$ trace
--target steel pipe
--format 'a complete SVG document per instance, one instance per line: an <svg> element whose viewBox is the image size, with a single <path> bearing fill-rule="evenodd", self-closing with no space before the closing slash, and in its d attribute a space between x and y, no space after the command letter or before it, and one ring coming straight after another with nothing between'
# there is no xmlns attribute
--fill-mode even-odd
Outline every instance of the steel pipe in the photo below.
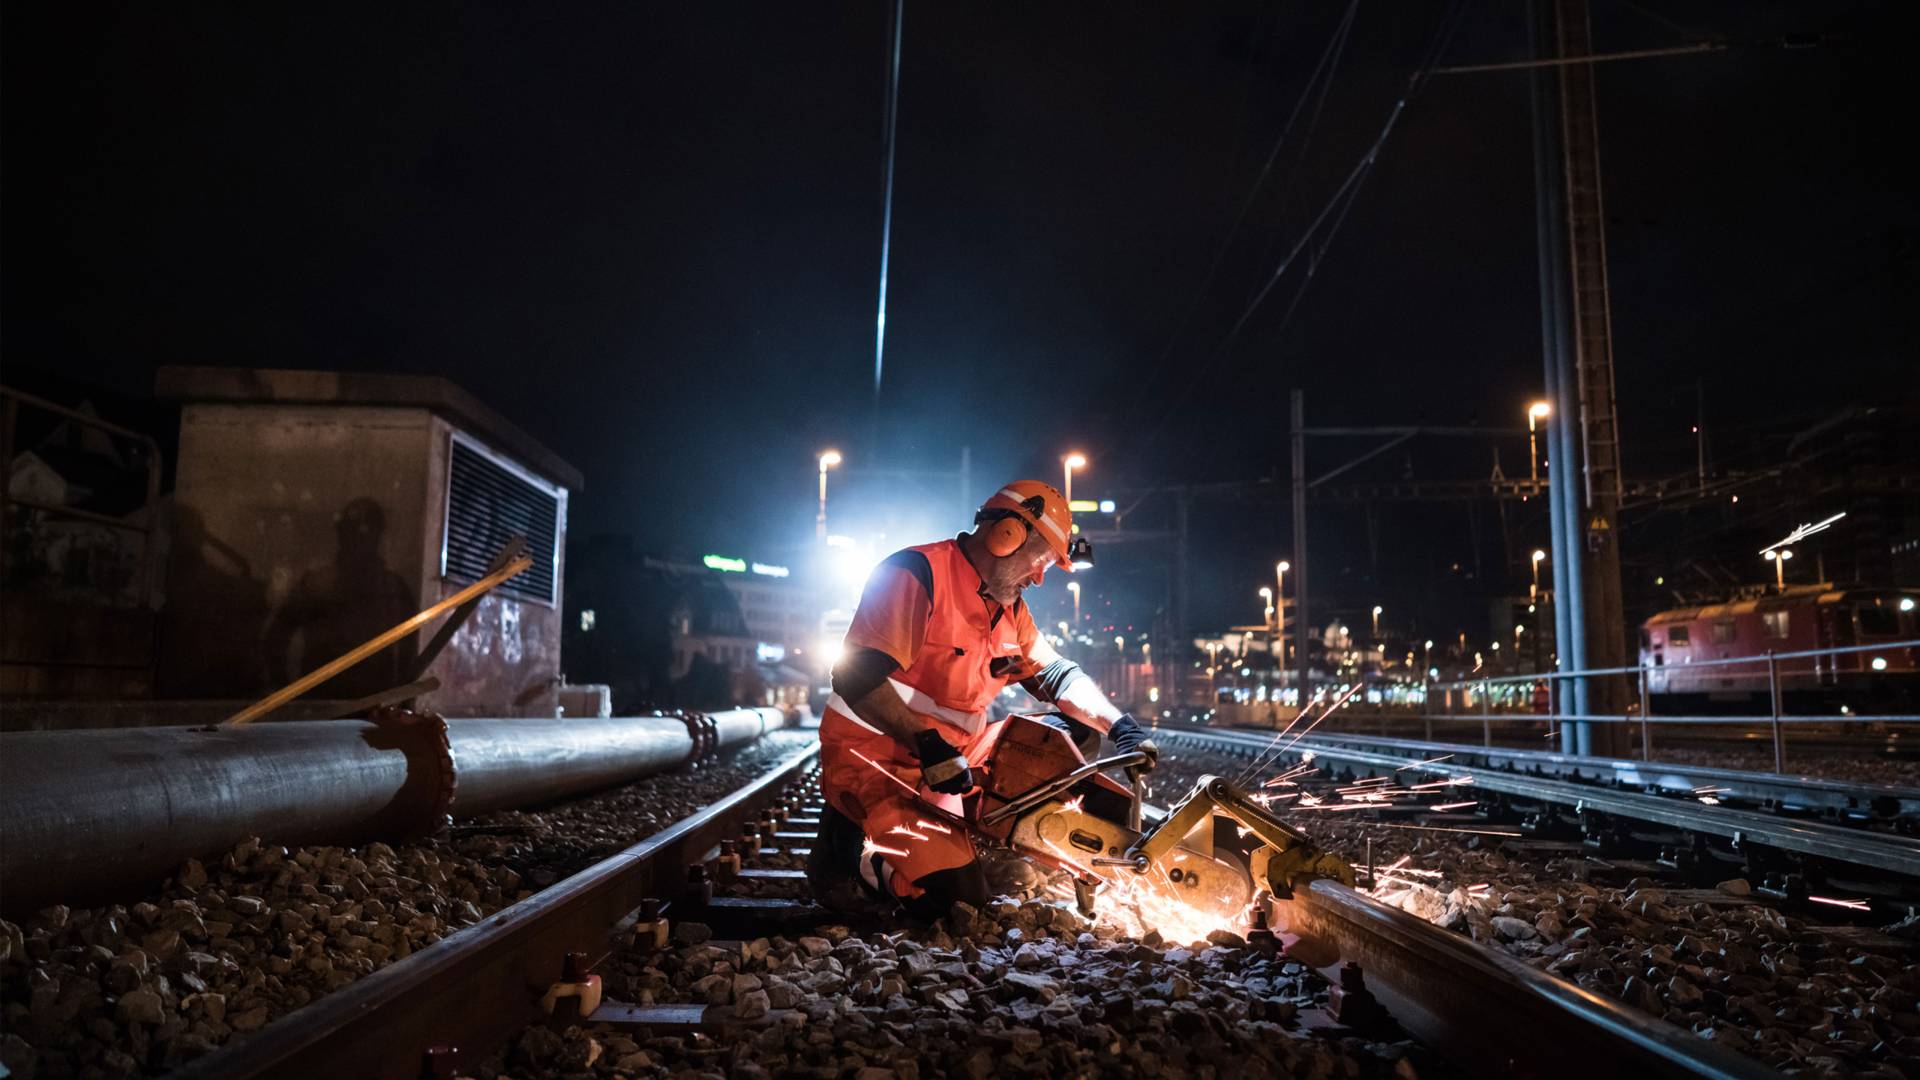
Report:
<svg viewBox="0 0 1920 1080"><path fill-rule="evenodd" d="M187 859L215 857L251 835L278 844L357 843L418 832L446 811L445 786L453 783L452 815L461 818L548 802L682 766L702 752L751 740L786 721L777 708L717 712L691 721L673 717L449 719L443 748L435 728L428 739L358 720L289 722L240 727L164 727L0 733L0 909L14 915L50 904L104 900L162 879Z"/></svg>

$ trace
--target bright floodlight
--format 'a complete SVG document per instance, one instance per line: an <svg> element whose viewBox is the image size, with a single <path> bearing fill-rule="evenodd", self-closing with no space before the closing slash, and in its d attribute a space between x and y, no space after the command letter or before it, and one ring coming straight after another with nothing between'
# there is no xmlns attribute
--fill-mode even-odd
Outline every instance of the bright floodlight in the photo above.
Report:
<svg viewBox="0 0 1920 1080"><path fill-rule="evenodd" d="M1276 564L1276 570L1282 574L1291 570L1290 562L1282 560Z"/></svg>
<svg viewBox="0 0 1920 1080"><path fill-rule="evenodd" d="M1263 586L1258 591L1258 593L1263 599L1272 600L1273 592L1271 588Z"/></svg>
<svg viewBox="0 0 1920 1080"><path fill-rule="evenodd" d="M1380 615L1383 611L1383 607L1377 605L1372 608L1372 614L1376 616Z"/></svg>
<svg viewBox="0 0 1920 1080"><path fill-rule="evenodd" d="M1543 550L1536 549L1531 556L1533 562L1540 562L1547 558L1547 553Z"/></svg>
<svg viewBox="0 0 1920 1080"><path fill-rule="evenodd" d="M1076 469L1084 467L1087 463L1086 457L1079 453L1073 453L1066 456L1064 460L1065 466L1069 469Z"/></svg>
<svg viewBox="0 0 1920 1080"><path fill-rule="evenodd" d="M1546 401L1539 401L1532 404L1529 409L1529 415L1536 419L1541 419L1545 418L1551 414L1551 407Z"/></svg>
<svg viewBox="0 0 1920 1080"><path fill-rule="evenodd" d="M839 465L842 461L842 456L838 451L830 449L821 453L819 457L819 464L822 470Z"/></svg>

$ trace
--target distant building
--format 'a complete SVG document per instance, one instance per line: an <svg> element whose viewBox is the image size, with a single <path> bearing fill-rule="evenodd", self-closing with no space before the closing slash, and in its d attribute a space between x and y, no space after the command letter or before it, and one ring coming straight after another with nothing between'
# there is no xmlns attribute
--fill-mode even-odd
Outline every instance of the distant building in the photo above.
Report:
<svg viewBox="0 0 1920 1080"><path fill-rule="evenodd" d="M626 537L602 536L576 544L567 607L576 614L566 629L570 680L605 683L612 688L616 713L654 706L706 709L743 705L804 703L812 680L790 658L807 647L818 618L809 614L813 601L783 567L712 555L722 566L644 554Z"/></svg>

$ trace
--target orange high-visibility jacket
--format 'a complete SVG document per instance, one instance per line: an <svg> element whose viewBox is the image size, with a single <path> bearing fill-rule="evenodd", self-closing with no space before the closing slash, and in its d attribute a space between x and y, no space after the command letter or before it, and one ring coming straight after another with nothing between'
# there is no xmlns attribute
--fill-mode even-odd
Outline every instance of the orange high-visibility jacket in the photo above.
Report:
<svg viewBox="0 0 1920 1080"><path fill-rule="evenodd" d="M981 580L954 539L906 548L925 557L931 573L931 601L919 647L904 657L908 643L861 640L862 618L857 614L846 645L880 649L904 664L888 680L910 710L958 730L960 738L947 734L952 743L977 734L985 724L986 711L995 696L1011 683L1033 673L1025 653L1039 635L1024 600L990 614L990 603L979 594ZM915 575L902 571L893 575L890 588L920 590L926 587ZM828 707L867 728L837 694L829 699ZM874 594L870 589L862 604L917 599Z"/></svg>

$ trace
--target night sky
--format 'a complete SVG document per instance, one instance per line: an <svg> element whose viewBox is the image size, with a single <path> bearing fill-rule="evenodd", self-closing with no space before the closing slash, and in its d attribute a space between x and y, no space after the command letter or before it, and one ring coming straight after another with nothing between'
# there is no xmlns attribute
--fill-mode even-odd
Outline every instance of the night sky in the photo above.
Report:
<svg viewBox="0 0 1920 1080"><path fill-rule="evenodd" d="M782 552L812 535L814 452L838 445L855 466L949 470L970 445L976 499L1015 474L1057 478L1060 454L1083 447L1094 459L1080 492L1285 475L1287 389L1304 387L1314 423L1519 426L1541 379L1526 75L1435 76L1411 102L1295 308L1296 269L1225 349L1226 330L1379 128L1449 15L1445 3L1363 3L1324 99L1310 102L1207 289L1201 282L1347 5L1251 0L1170 5L908 3L904 34L886 381L875 447L871 381L889 4L8 4L4 10L4 279L0 358L141 394L164 362L444 374L467 387L585 472L574 533L631 532L656 550ZM1698 385L1716 451L1729 466L1759 463L1771 437L1852 403L1914 395L1919 181L1910 148L1912 7L1898 3L1593 3L1600 49L1667 47L1715 35L1744 44L1720 54L1602 65L1598 77L1621 411L1630 471L1690 469ZM1391 509L1375 572L1357 515L1331 514L1314 532L1331 600L1431 606L1434 568L1471 558L1464 509ZM1250 595L1286 547L1284 518L1253 504L1199 508L1197 624L1257 618ZM1524 57L1524 6L1472 4L1449 39L1451 64ZM957 481L926 481L925 513L893 513L898 544L961 526ZM1483 443L1419 458L1423 478L1486 476L1490 451ZM880 485L848 474L838 513L877 521ZM1151 576L1152 555L1102 564L1114 584ZM1524 474L1525 443L1505 442L1503 468ZM1776 48L1785 33L1827 37L1817 48Z"/></svg>

